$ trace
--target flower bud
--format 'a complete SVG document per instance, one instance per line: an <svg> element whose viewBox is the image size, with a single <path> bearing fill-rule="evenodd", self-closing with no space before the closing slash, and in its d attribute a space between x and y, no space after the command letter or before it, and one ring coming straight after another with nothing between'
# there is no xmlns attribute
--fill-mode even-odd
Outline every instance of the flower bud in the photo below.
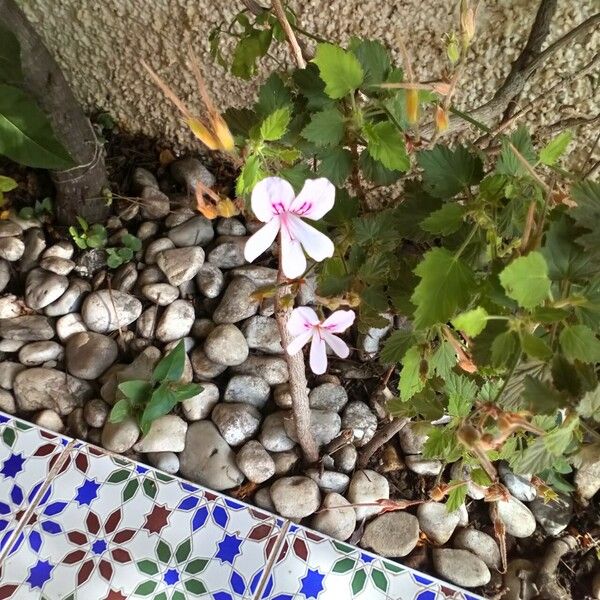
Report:
<svg viewBox="0 0 600 600"><path fill-rule="evenodd" d="M447 54L448 58L452 64L456 64L460 58L460 49L457 41L455 37L456 36L452 36L449 41L447 47Z"/></svg>
<svg viewBox="0 0 600 600"><path fill-rule="evenodd" d="M448 128L449 120L447 111L440 105L437 105L436 108L435 121L437 130L440 132L444 132Z"/></svg>
<svg viewBox="0 0 600 600"><path fill-rule="evenodd" d="M461 6L461 12L460 19L463 45L467 47L473 39L475 32L475 14L473 8L468 6L468 2L464 1Z"/></svg>

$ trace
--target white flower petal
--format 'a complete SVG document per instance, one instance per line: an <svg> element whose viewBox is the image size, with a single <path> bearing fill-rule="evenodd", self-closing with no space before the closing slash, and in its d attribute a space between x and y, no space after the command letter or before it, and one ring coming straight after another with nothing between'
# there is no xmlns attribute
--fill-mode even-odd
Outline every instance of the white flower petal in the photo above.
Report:
<svg viewBox="0 0 600 600"><path fill-rule="evenodd" d="M287 324L287 329L291 335L296 336L308 330L312 330L312 328L320 323L318 316L312 308L308 307L296 307L292 312Z"/></svg>
<svg viewBox="0 0 600 600"><path fill-rule="evenodd" d="M314 333L312 338L309 362L312 372L318 375L325 373L327 366L326 346L324 340L320 337L318 333Z"/></svg>
<svg viewBox="0 0 600 600"><path fill-rule="evenodd" d="M268 177L258 182L253 189L251 197L251 202L252 210L257 218L263 222L268 222L273 216L287 211L294 200L294 192L290 183L283 179L278 177Z"/></svg>
<svg viewBox="0 0 600 600"><path fill-rule="evenodd" d="M322 331L323 338L324 338L327 344L333 351L336 354L341 358L346 358L349 356L350 350L347 344L342 340L338 337L332 334L327 331Z"/></svg>
<svg viewBox="0 0 600 600"><path fill-rule="evenodd" d="M312 220L316 220L320 219L333 208L335 199L335 187L328 179L324 178L306 180L302 189L290 206L289 210L299 216L308 218Z"/></svg>
<svg viewBox="0 0 600 600"><path fill-rule="evenodd" d="M347 329L352 325L355 319L355 312L352 310L338 310L331 314L322 324L323 328L324 328L331 332L338 333L344 332Z"/></svg>
<svg viewBox="0 0 600 600"><path fill-rule="evenodd" d="M306 258L299 241L291 238L287 229L283 226L281 229L280 243L281 247L280 254L281 268L285 276L290 279L294 279L300 277L306 269Z"/></svg>
<svg viewBox="0 0 600 600"><path fill-rule="evenodd" d="M312 336L312 330L308 330L303 332L299 335L294 338L287 347L287 351L288 355L292 356L299 352L310 340Z"/></svg>
<svg viewBox="0 0 600 600"><path fill-rule="evenodd" d="M244 250L245 259L249 262L253 262L257 257L268 249L274 241L280 228L280 217L272 217L264 226L253 234L247 241Z"/></svg>
<svg viewBox="0 0 600 600"><path fill-rule="evenodd" d="M307 254L316 261L319 262L334 255L334 243L324 234L294 215L288 215L287 224L292 237L299 240Z"/></svg>

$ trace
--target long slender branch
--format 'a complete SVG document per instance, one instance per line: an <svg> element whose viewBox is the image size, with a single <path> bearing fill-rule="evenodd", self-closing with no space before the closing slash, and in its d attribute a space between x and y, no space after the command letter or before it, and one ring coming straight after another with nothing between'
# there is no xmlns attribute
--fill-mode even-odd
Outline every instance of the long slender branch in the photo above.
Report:
<svg viewBox="0 0 600 600"><path fill-rule="evenodd" d="M366 467L372 455L384 444L388 441L405 426L409 422L409 418L401 418L393 420L380 429L368 443L361 449L357 465L358 468L362 468Z"/></svg>
<svg viewBox="0 0 600 600"><path fill-rule="evenodd" d="M282 5L281 0L272 0L272 6L276 16L285 34L293 56L297 64L298 68L302 69L306 68L306 62L299 44L294 32L288 20Z"/></svg>

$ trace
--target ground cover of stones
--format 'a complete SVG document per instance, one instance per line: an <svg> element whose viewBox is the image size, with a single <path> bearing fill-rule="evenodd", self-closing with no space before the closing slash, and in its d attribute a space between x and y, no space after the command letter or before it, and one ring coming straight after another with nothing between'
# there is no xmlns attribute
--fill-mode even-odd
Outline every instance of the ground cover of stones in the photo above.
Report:
<svg viewBox="0 0 600 600"><path fill-rule="evenodd" d="M215 177L196 158L184 158L159 171L160 185L154 173L137 167L129 178L129 192L139 200L118 202L107 225L112 245L126 232L139 236L144 246L132 262L108 271L104 250L79 250L61 230L15 216L0 223L0 410L22 416L46 428L67 433L217 490L224 491L341 540L346 540L468 588L491 595L508 585L507 600L533 598L534 562L550 538L577 524L583 510L595 512L587 503L600 488L600 464L589 465L575 475L578 504L565 494L555 503L544 504L527 478L517 476L500 463L500 477L512 496L499 504L499 515L506 527L510 562L507 575L499 576L500 554L480 488L471 483L466 504L450 514L442 503L428 502L408 510L381 514L380 507L367 504L386 498L423 499L437 480L461 479L461 465L448 466L419 456L426 439L415 426L406 427L377 454L367 469L356 469L357 453L372 438L385 414L372 392L380 381L374 357L388 328L370 332L369 336L350 335L348 341L355 349L349 360L334 362L330 374L309 380L313 432L324 454L322 466L303 467L291 416L288 374L270 299L259 302L251 293L276 281L272 255L252 266L244 262L243 248L255 225L233 218L211 222L191 209L196 181L213 186ZM204 390L155 422L144 437L133 418L114 424L107 419L121 381L149 378L156 362L183 338L187 353L183 381L201 382ZM300 303L314 303L314 281L302 287ZM600 578L596 575L591 597L600 597ZM336 444L349 429L352 443Z"/></svg>

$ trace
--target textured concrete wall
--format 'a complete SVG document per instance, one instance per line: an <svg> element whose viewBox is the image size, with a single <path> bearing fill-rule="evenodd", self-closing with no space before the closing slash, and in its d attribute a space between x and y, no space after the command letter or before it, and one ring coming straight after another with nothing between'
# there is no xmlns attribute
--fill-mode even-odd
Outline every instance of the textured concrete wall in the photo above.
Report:
<svg viewBox="0 0 600 600"><path fill-rule="evenodd" d="M145 59L190 103L197 100L192 79L184 68L185 56L190 44L202 59L210 88L222 107L247 104L255 91L257 82L246 82L235 78L213 63L208 53L208 33L218 23L229 20L242 7L239 1L215 0L19 0L31 20L35 23L66 72L79 98L89 109L100 108L111 113L123 127L168 139L185 146L194 144L172 107L154 87L140 67L140 59ZM380 38L393 48L397 29L403 32L419 79L439 78L445 64L443 36L456 22L455 2L446 0L297 0L292 3L306 29L329 39L345 41L352 35ZM489 98L509 69L529 28L537 6L537 0L482 0L478 20L478 37L475 47L476 58L470 65L456 98L462 106L474 106ZM598 109L598 97L593 98L592 81L588 78L574 82L543 103L533 118L539 123L552 123L561 115L593 115ZM556 60L536 77L534 86L549 85L561 75L586 62L600 46L600 34L596 32L560 53ZM559 8L549 39L554 39L597 10L597 0L559 0ZM263 65L272 69L274 62L266 58ZM581 135L592 138L589 126ZM283 49L279 56L287 58Z"/></svg>

